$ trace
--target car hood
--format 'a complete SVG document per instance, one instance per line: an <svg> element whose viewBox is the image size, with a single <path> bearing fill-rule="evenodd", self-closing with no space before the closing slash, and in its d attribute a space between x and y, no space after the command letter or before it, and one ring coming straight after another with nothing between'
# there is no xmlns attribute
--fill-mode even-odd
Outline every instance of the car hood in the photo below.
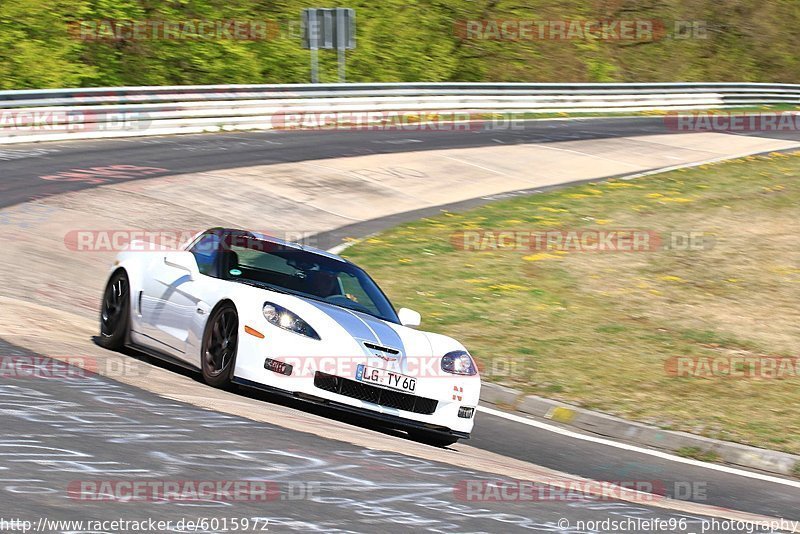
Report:
<svg viewBox="0 0 800 534"><path fill-rule="evenodd" d="M426 364L420 360L435 359L438 367L439 358L448 352L455 350L465 350L461 344L449 337L404 326L377 318L368 314L312 299L294 295L279 294L266 290L269 296L265 299L280 305L295 313L315 329L322 339L313 343L319 345L324 354L339 357L354 357L369 363L379 364L387 362L402 371Z"/></svg>

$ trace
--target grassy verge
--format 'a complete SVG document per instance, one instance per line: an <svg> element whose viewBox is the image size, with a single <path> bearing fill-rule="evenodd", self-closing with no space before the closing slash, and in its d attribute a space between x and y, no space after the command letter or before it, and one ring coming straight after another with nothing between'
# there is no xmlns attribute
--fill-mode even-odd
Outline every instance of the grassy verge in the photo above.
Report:
<svg viewBox="0 0 800 534"><path fill-rule="evenodd" d="M677 358L781 357L800 354L800 153L748 158L629 181L610 181L500 202L463 213L447 213L398 227L353 246L344 254L368 270L398 305L415 308L423 314L423 328L460 338L481 363L487 380L667 428L800 454L800 376L784 372L781 379L710 375L675 377L669 364ZM524 231L640 229L669 240L693 232L703 234L703 244L686 249L660 246L640 252L492 249L466 252L458 243L462 232L488 229Z"/></svg>

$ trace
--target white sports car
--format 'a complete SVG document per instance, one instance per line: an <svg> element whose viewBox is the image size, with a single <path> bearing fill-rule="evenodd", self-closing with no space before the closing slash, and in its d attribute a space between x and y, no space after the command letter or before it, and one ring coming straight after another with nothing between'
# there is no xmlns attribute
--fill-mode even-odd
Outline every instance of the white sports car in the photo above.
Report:
<svg viewBox="0 0 800 534"><path fill-rule="evenodd" d="M199 234L181 250L118 253L102 299L99 344L114 350L128 345L147 353L201 370L206 383L221 388L235 383L373 416L421 441L442 446L470 437L481 385L476 364L465 348L452 338L414 329L420 322L420 314L402 307L397 313L383 292L363 270L340 256L253 232L216 228Z"/></svg>

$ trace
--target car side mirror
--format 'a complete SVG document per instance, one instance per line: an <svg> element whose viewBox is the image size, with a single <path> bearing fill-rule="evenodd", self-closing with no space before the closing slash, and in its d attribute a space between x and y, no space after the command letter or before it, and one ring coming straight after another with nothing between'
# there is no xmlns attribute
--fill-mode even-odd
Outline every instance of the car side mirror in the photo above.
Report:
<svg viewBox="0 0 800 534"><path fill-rule="evenodd" d="M168 252L164 257L164 261L165 265L185 271L193 278L194 273L197 271L197 264L191 252L185 251Z"/></svg>
<svg viewBox="0 0 800 534"><path fill-rule="evenodd" d="M417 312L411 309L407 308L400 308L398 311L398 316L400 323L404 326L413 327L421 325L421 315Z"/></svg>

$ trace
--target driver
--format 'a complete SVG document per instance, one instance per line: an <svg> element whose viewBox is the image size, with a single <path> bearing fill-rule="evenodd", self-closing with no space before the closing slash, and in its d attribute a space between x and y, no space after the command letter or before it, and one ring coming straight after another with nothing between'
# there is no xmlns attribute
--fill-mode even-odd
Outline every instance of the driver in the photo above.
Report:
<svg viewBox="0 0 800 534"><path fill-rule="evenodd" d="M309 292L312 294L323 298L338 294L340 294L338 284L338 278L330 272L321 270L319 271L312 271L313 273L309 281Z"/></svg>

